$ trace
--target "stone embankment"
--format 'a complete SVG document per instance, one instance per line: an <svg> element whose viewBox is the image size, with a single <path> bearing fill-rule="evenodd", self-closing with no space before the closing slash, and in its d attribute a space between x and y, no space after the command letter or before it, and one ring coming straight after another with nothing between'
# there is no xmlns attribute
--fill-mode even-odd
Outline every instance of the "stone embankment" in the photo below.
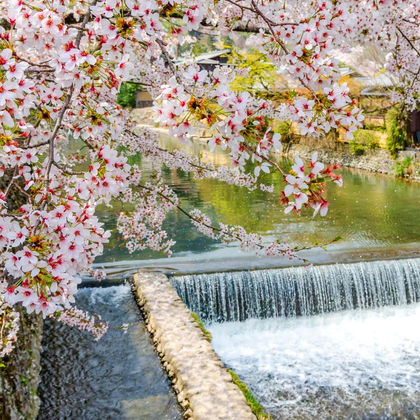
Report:
<svg viewBox="0 0 420 420"><path fill-rule="evenodd" d="M17 342L13 351L0 362L0 419L16 420L20 419L31 420L36 418L38 413L40 402L37 392L40 375L40 360L42 329L43 324L42 316L33 314L27 314L25 310L21 307L16 309L20 313L19 330L17 336ZM10 210L16 209L25 203L25 198L21 193L12 190L11 195ZM5 189L12 176L12 173L5 173L0 179L0 190Z"/></svg>
<svg viewBox="0 0 420 420"><path fill-rule="evenodd" d="M179 402L185 412L185 417L197 420L249 420L256 419L239 388L234 384L230 375L186 307L170 284L168 278L162 274L140 271L133 279L135 293L145 316L147 327L152 337L163 364L171 379Z"/></svg>
<svg viewBox="0 0 420 420"><path fill-rule="evenodd" d="M40 360L42 325L42 316L33 314L28 315L25 310L19 308L20 318L18 338L15 349L2 361L3 366L0 369L0 375L1 379L0 388L0 419L18 420L23 419L28 420L32 420L36 419L38 413L40 402L37 392L40 374Z"/></svg>
<svg viewBox="0 0 420 420"><path fill-rule="evenodd" d="M356 155L351 153L347 144L329 141L323 139L303 138L286 146L284 150L284 155L289 158L293 158L299 156L303 159L310 159L314 151L318 152L318 160L327 164L337 163L342 167L346 167L366 170L372 172L386 174L394 176L395 170L396 160L392 159L388 151L384 149L377 149L370 151L367 150L363 155ZM420 150L407 150L398 152L397 161L401 161L407 157L411 158L414 165L420 168ZM420 181L420 176L416 174L408 175L406 178L415 181Z"/></svg>

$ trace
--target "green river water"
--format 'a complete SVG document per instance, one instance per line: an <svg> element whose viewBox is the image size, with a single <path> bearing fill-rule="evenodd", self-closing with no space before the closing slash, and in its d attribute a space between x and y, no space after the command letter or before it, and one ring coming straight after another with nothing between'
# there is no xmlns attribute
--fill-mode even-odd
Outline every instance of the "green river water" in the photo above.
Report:
<svg viewBox="0 0 420 420"><path fill-rule="evenodd" d="M260 233L268 241L280 239L294 246L307 246L328 243L338 236L342 238L339 242L329 245L326 252L316 248L302 254L312 261L321 263L401 256L414 256L420 248L420 183L413 183L387 176L342 168L339 172L343 175L344 186L340 188L334 184L329 185L328 196L330 211L326 217L312 217L310 210L300 216L292 214L285 215L278 199L283 183L277 174L264 175L263 182L275 185L275 192L250 191L215 180L197 180L178 170L164 170L165 180L178 194L182 206L186 209L198 208L211 216L214 222L219 221L230 225L241 224L250 232ZM130 255L115 232L103 255L97 259L97 265L106 267L110 272L153 265L159 265L172 272L213 271L222 269L238 269L290 265L290 262L277 258L266 259L242 252L236 243L226 246L208 238L198 232L184 215L178 212L171 212L164 226L170 237L176 241L171 259L152 251L136 252ZM102 207L98 213L107 228L114 228L116 223L115 211ZM225 154L217 153L205 154L203 160L217 164L226 162ZM145 161L140 164L146 175L151 169L150 162ZM169 148L174 147L173 141L168 138L163 138L164 145ZM204 146L199 144L190 147L196 151L203 150Z"/></svg>

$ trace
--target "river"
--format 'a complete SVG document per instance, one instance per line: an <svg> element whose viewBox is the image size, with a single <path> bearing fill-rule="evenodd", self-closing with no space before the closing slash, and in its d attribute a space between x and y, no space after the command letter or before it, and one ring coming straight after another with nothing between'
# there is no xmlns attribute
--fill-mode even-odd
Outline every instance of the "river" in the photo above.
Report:
<svg viewBox="0 0 420 420"><path fill-rule="evenodd" d="M404 305L390 308L360 309L287 318L281 317L263 319L258 315L239 322L209 323L215 349L226 364L233 367L275 418L402 418L420 415L420 380L415 368L419 363L420 338L417 327L420 311L418 304ZM265 175L263 181L275 186L275 193L252 192L214 180L196 180L183 172L165 169L164 178L179 196L181 205L188 210L197 208L209 214L214 220L229 224L241 224L250 231L261 234L267 242L278 239L295 246L313 246L330 242L339 235L342 239L324 248L316 247L300 254L315 264L372 260L389 260L420 256L420 184L343 168L344 187L331 185L328 192L330 211L325 218L306 213L301 216L285 215L278 202L281 180L277 175ZM168 381L160 365L128 286L119 285L108 288L86 288L77 293L77 302L82 308L97 312L115 327L129 321L131 325L126 336L119 330L111 330L98 345L85 334L47 321L43 344L41 396L44 400L39 418L103 418L100 413L107 412L111 418L178 419L181 415ZM172 275L290 266L296 263L283 258L258 257L241 251L237 243L223 245L200 234L182 214L173 211L165 223L166 230L176 241L171 259L151 251L128 253L115 229L116 217L114 210L103 206L96 212L113 234L102 256L96 260L95 266L106 270L109 279L119 283L140 268L158 269ZM203 154L203 160L219 163L224 159L223 154ZM141 161L143 173L150 174L151 162ZM175 147L171 139L162 136L162 143L169 148ZM193 145L195 152L202 151L203 145Z"/></svg>

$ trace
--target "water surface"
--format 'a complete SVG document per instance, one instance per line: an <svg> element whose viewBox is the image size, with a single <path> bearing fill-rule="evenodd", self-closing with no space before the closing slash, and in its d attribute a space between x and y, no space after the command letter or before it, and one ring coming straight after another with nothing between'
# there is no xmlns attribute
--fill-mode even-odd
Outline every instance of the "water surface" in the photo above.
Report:
<svg viewBox="0 0 420 420"><path fill-rule="evenodd" d="M262 403L278 418L397 418L404 415L420 414L419 406L420 380L415 369L420 364L420 340L418 323L420 308L417 304L411 307L338 313L309 318L253 320L242 323L227 323L211 326L217 353L248 383ZM376 255L409 256L420 250L420 185L362 172L343 170L344 187L331 186L328 195L332 208L325 219L307 213L301 216L285 215L277 200L282 186L278 175L267 175L262 181L274 184L276 192L272 194L231 186L217 180L196 180L181 171L165 169L164 178L179 196L181 205L187 210L198 208L212 217L213 221L242 225L249 231L261 234L267 242L278 239L300 247L329 242L338 235L343 236L341 241L326 248L340 260L365 257L370 252ZM77 293L78 307L98 313L115 327L127 322L133 325L126 336L119 330L111 330L98 344L86 333L52 322L46 322L43 345L40 419L180 419L182 415L127 285L108 288L83 289ZM128 253L115 229L116 217L115 211L105 207L98 210L98 216L114 233L102 256L96 260L96 266L103 266L118 279L140 267L160 268L165 271L204 271L286 264L280 259L263 259L241 252L237 243L226 246L201 235L181 213L171 212L164 227L176 242L172 259L151 251ZM319 248L304 255L314 262L327 262L323 252ZM224 159L223 154L207 154L202 159L219 163ZM147 177L151 170L151 163L144 159L140 165ZM164 146L173 147L173 141L163 137ZM203 148L197 144L195 152Z"/></svg>
<svg viewBox="0 0 420 420"><path fill-rule="evenodd" d="M121 285L108 288L86 288L79 291L76 296L77 305L82 309L98 313L110 323L110 331L97 343L89 334L48 319L45 323L42 344L43 348L41 363L42 367L39 393L42 403L38 420L97 419L118 419L173 420L181 419L182 415L166 374L163 370L128 285ZM130 324L127 334L112 328L120 326L124 323Z"/></svg>
<svg viewBox="0 0 420 420"><path fill-rule="evenodd" d="M327 247L329 253L335 253L339 256L326 261L320 248L305 254L311 261L321 263L346 260L346 254L362 255L361 259L373 258L368 253L375 251L375 255L399 256L402 249L406 249L409 257L420 250L420 183L411 183L385 176L347 169L341 170L345 185L341 188L333 184L329 187L328 198L331 203L328 215L324 218L318 216L313 218L310 210L301 216L285 215L277 200L283 184L277 174L264 174L263 181L276 187L273 194L258 191L250 192L243 188L228 185L218 180L197 180L180 171L165 169L164 179L178 194L182 206L188 210L198 208L212 217L213 222L221 222L233 225L242 224L248 231L261 234L267 242L274 240L284 241L294 246L310 246L327 243L341 235L342 240ZM249 268L249 260L258 261L254 254L243 254L236 243L226 246L208 238L197 231L183 214L173 211L169 216L164 226L168 233L177 242L173 249L173 257L169 259L158 253L146 250L129 254L116 232L103 255L96 260L97 265L107 267L111 270L117 268L153 266L172 267L181 272L206 269L211 270ZM114 210L102 208L97 213L109 229L115 228L116 218ZM221 163L225 157L221 152L203 154L203 161ZM278 266L285 265L281 258L260 262L259 266ZM151 172L152 163L144 159L140 162L145 175ZM162 136L162 144L168 148L174 148L174 141ZM197 144L192 147L196 152L205 150L205 146Z"/></svg>

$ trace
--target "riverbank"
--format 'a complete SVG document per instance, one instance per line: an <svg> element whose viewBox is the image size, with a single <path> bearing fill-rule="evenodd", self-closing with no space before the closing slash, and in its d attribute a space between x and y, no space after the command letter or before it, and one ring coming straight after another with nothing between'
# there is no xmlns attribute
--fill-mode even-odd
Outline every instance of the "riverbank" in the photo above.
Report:
<svg viewBox="0 0 420 420"><path fill-rule="evenodd" d="M342 167L354 168L393 176L397 175L399 167L407 173L401 174L403 178L413 181L420 182L420 150L408 150L400 151L395 160L391 156L388 150L382 149L366 150L362 155L357 155L351 152L349 144L323 139L318 139L307 137L301 137L284 146L284 152L277 156L284 156L293 159L298 156L304 159L310 159L314 151L318 151L318 159L322 162L328 164L332 164L336 163ZM410 172L406 170L410 168Z"/></svg>
<svg viewBox="0 0 420 420"><path fill-rule="evenodd" d="M304 159L311 159L312 153L317 150L320 161L327 164L332 164L336 163L342 167L354 168L392 176L399 176L408 180L413 181L420 182L420 150L408 150L400 151L394 160L388 150L379 148L372 150L364 150L362 154L351 153L350 144L332 140L320 138L313 138L305 136L295 136L291 142L283 145L283 151L275 154L279 158L285 157L293 159L298 156ZM152 129L161 134L168 134L168 130L160 127L155 127L155 117L152 108L133 109L132 114L132 119L138 123L138 127L147 127ZM200 143L207 143L206 138L193 138ZM199 128L205 137L205 126Z"/></svg>

